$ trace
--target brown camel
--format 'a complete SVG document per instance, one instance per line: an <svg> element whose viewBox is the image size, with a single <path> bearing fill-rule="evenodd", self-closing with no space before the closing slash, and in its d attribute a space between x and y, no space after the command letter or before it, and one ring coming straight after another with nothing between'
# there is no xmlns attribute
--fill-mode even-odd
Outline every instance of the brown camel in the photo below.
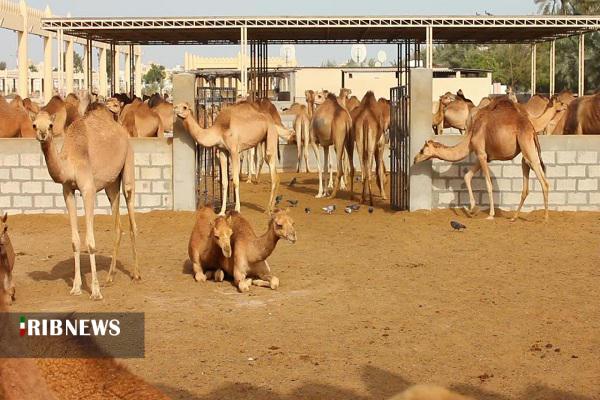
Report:
<svg viewBox="0 0 600 400"><path fill-rule="evenodd" d="M229 259L221 255L220 266L226 274L233 277L234 284L240 292L249 291L251 284L277 289L279 285L279 279L271 274L270 268L266 260L271 255L280 239L285 239L294 244L297 239L294 222L287 210L275 210L270 219L267 231L261 236L256 235L250 223L237 212L231 212L233 234L231 238L233 253Z"/></svg>
<svg viewBox="0 0 600 400"><path fill-rule="evenodd" d="M524 105L524 108L531 117L538 118L542 115L548 106L550 100L544 96L537 94L529 99Z"/></svg>
<svg viewBox="0 0 600 400"><path fill-rule="evenodd" d="M549 125L556 116L563 112L567 109L567 105L563 103L556 98L550 101L545 110L537 117L532 116L527 111L525 115L529 118L536 133L538 133L546 131Z"/></svg>
<svg viewBox="0 0 600 400"><path fill-rule="evenodd" d="M54 118L53 123L54 129L53 127L54 136L58 136L63 135L67 126L67 108L64 100L60 96L56 95L51 98L51 99L45 106L41 108L41 111L44 111Z"/></svg>
<svg viewBox="0 0 600 400"><path fill-rule="evenodd" d="M95 254L96 250L93 222L96 192L104 189L111 205L114 220L115 236L111 263L107 279L109 283L113 280L121 237L121 229L119 208L121 184L128 210L134 262L133 280L141 279L137 259L136 242L137 230L134 213L134 192L135 184L133 151L124 128L109 117L105 111L96 110L90 112L70 125L65 134L64 142L60 154L55 144L52 118L47 112L41 111L36 117L34 124L50 175L54 181L63 185L63 194L70 220L75 267L75 275L71 295L81 295L80 242L78 230L75 190L79 190L83 199L86 224L86 242L89 254L92 274L92 289L91 298L97 300L102 298L96 272Z"/></svg>
<svg viewBox="0 0 600 400"><path fill-rule="evenodd" d="M600 134L600 94L594 94L580 97L571 102L568 107L565 117L564 132L565 135L570 135L575 134L579 135L586 134Z"/></svg>
<svg viewBox="0 0 600 400"><path fill-rule="evenodd" d="M328 174L329 162L329 146L333 145L336 153L338 167L337 167L335 184L330 197L334 199L340 186L341 179L344 175L343 155L346 148L349 155L353 150L353 144L351 141L350 132L352 128L352 123L351 116L345 108L339 105L336 96L330 93L325 96L321 91L315 95L315 102L318 106L313 116L311 123L311 140L313 148L317 156L317 160L319 175L319 190L316 196L318 198L328 195L323 184L323 170L317 145L323 146L324 152L324 160L323 164L326 176ZM350 164L353 164L350 158Z"/></svg>
<svg viewBox="0 0 600 400"><path fill-rule="evenodd" d="M220 215L224 215L226 210L228 189L227 158L228 154L231 159L235 197L235 210L240 211L240 195L239 191L240 167L240 152L254 147L266 139L266 152L265 157L271 174L271 192L266 211L271 211L274 205L275 198L279 183L277 171L277 153L278 137L281 136L287 139L291 135L289 131L276 125L270 116L260 112L252 105L247 102L240 102L226 108L219 113L213 125L206 129L199 126L194 117L191 106L187 103L180 103L174 107L175 114L183 120L184 127L197 143L205 147L211 147L215 146L220 150L219 155L221 168L222 196L222 204Z"/></svg>
<svg viewBox="0 0 600 400"><path fill-rule="evenodd" d="M566 90L560 93L553 96L552 100L556 99L567 106L567 110L559 111L555 116L550 122L547 127L545 133L551 135L563 135L568 107L577 97L570 91Z"/></svg>
<svg viewBox="0 0 600 400"><path fill-rule="evenodd" d="M32 122L26 109L16 104L9 104L4 97L0 95L0 138L5 138L24 137L31 138L35 137L35 131L32 126Z"/></svg>
<svg viewBox="0 0 600 400"><path fill-rule="evenodd" d="M15 286L12 277L12 273L14 268L15 258L15 254L8 232L8 226L7 221L8 215L5 213L0 219L0 270L3 275L3 279L0 279L0 283L2 294L0 301L5 303L3 304L11 304L15 299Z"/></svg>
<svg viewBox="0 0 600 400"><path fill-rule="evenodd" d="M376 159L378 183L381 196L385 200L387 197L385 193L385 173L383 169L383 156L384 144L383 137L384 117L382 113L381 108L372 91L368 91L363 98L359 107L352 111L352 121L353 125L352 134L352 140L356 145L361 165L361 174L363 187L360 202L365 202L367 187L369 194L369 204L373 206L373 199L371 183L372 167L373 159ZM350 182L351 192L353 196L354 176L354 168L351 168L350 177ZM348 158L353 157L352 148L348 147Z"/></svg>
<svg viewBox="0 0 600 400"><path fill-rule="evenodd" d="M295 134L295 140L297 147L297 166L296 170L299 174L303 156L306 168L306 172L312 172L309 167L308 160L308 148L310 144L310 120L307 106L298 103L294 103L287 109L283 110L283 115L294 115L293 127Z"/></svg>
<svg viewBox="0 0 600 400"><path fill-rule="evenodd" d="M119 115L119 121L125 128L131 137L164 137L164 131L161 119L158 114L149 107L148 104L142 102L138 99L135 99L132 103L124 105L121 103L122 109Z"/></svg>
<svg viewBox="0 0 600 400"><path fill-rule="evenodd" d="M230 240L232 235L231 217L217 216L212 207L205 206L197 211L196 216L196 222L189 240L188 249L188 253L193 267L194 277L196 281L206 281L207 277L206 274L208 270L215 270L219 268L219 264L220 256L227 258L231 257L232 251Z"/></svg>
<svg viewBox="0 0 600 400"><path fill-rule="evenodd" d="M337 97L338 103L343 107L347 108L347 102L352 92L351 89L347 88L341 88L338 96Z"/></svg>
<svg viewBox="0 0 600 400"><path fill-rule="evenodd" d="M348 111L349 113L360 105L360 100L355 96L351 96L346 102L346 107Z"/></svg>
<svg viewBox="0 0 600 400"><path fill-rule="evenodd" d="M305 96L309 118L312 119L315 108L315 91L311 90L306 90L305 92Z"/></svg>
<svg viewBox="0 0 600 400"><path fill-rule="evenodd" d="M476 162L465 175L464 179L469 192L470 202L470 213L475 210L475 200L472 192L471 181L474 174L481 169L485 177L490 204L489 219L494 218L493 189L488 167L488 162L495 160L511 160L522 152L523 188L520 204L513 218L516 219L528 194L529 176L530 169L534 170L541 184L544 197L545 213L545 218L548 219L548 189L549 185L545 175L545 167L541 158L541 150L536 133L528 117L509 99L505 97L492 100L490 105L479 110L470 121L467 131L467 135L455 146L449 147L431 140L426 141L425 145L415 157L414 162L420 162L433 158L454 162L462 160L472 152L476 154L477 158Z"/></svg>
<svg viewBox="0 0 600 400"><path fill-rule="evenodd" d="M451 127L459 130L461 134L464 134L469 114L474 105L471 101L466 99L461 95L452 95L450 92L440 97L440 109L443 114L443 126L439 123L440 117L435 118L438 123L436 132L439 134L443 133L443 129L446 128Z"/></svg>

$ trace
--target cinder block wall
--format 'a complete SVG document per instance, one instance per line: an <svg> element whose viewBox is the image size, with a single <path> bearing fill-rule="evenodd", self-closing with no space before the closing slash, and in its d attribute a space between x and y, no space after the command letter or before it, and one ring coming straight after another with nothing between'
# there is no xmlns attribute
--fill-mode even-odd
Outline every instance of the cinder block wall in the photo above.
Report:
<svg viewBox="0 0 600 400"><path fill-rule="evenodd" d="M542 152L542 158L547 168L547 176L550 184L549 207L554 210L571 211L600 211L600 136L539 136ZM432 208L460 207L469 205L469 199L464 179L465 174L474 161L473 155L460 163L450 163L438 160L433 160ZM515 209L519 203L523 184L521 164L522 155L518 155L513 161L491 161L490 172L492 178L494 202L496 207L509 210ZM535 173L530 171L530 192L523 209L530 210L543 208L543 197L540 185ZM472 184L476 202L484 207L490 205L483 175L479 171L473 179ZM442 137L433 138L448 145L457 144L461 137Z"/></svg>
<svg viewBox="0 0 600 400"><path fill-rule="evenodd" d="M11 214L22 213L65 213L66 209L62 193L62 185L53 182L48 173L39 143L34 139L1 139L0 144L0 210ZM136 197L135 202L136 210L141 212L153 210L172 209L173 200L172 187L172 153L170 139L137 139L131 139L135 156ZM110 214L110 206L104 191L97 193L96 214ZM78 214L83 215L83 202L77 191ZM121 194L121 214L126 213L125 199ZM63 145L59 141L59 147Z"/></svg>

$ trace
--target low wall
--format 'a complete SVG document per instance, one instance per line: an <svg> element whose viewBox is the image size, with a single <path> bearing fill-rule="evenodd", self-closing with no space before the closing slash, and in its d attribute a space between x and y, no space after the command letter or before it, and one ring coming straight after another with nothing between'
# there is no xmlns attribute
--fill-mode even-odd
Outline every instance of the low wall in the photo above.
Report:
<svg viewBox="0 0 600 400"><path fill-rule="evenodd" d="M11 214L22 213L67 213L62 192L62 185L53 182L48 173L44 158L37 139L0 139L0 210ZM164 210L172 209L173 200L172 181L172 148L170 139L150 139L136 138L131 140L135 156L135 167L136 189L135 201L136 211ZM104 191L97 193L96 214L110 214L110 206ZM78 210L78 214L83 215L83 202L78 191L76 195ZM126 213L125 201L121 194L121 213ZM57 140L60 148L62 144Z"/></svg>
<svg viewBox="0 0 600 400"><path fill-rule="evenodd" d="M571 211L600 211L600 136L539 136L542 153L542 158L547 168L547 175L550 185L549 208L554 210ZM438 160L433 160L432 191L432 208L469 206L469 198L464 179L465 174L474 161L472 156L458 163L450 163ZM521 154L511 161L493 161L489 164L493 187L494 204L498 208L512 210L518 206L520 200L522 185ZM540 184L532 170L530 176L530 192L522 209L527 210L543 208L543 197ZM473 179L472 183L475 199L478 205L488 206L489 202L485 181L479 171ZM439 136L436 140L448 145L455 145L463 137L457 136ZM411 190L421 190L419 187Z"/></svg>

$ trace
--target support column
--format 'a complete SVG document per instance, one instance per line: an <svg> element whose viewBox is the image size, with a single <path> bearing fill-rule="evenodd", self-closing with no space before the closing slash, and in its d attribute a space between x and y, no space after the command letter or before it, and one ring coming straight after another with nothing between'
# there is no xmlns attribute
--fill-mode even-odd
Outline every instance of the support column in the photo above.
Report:
<svg viewBox="0 0 600 400"><path fill-rule="evenodd" d="M114 89L115 93L119 93L121 92L120 81L120 54L119 50L120 46L116 45L115 48L114 52L113 67L113 75Z"/></svg>
<svg viewBox="0 0 600 400"><path fill-rule="evenodd" d="M240 93L242 97L247 96L247 82L248 84L247 75L247 48L248 44L247 37L247 27L243 26L241 29L240 52L240 74L241 78L240 87Z"/></svg>
<svg viewBox="0 0 600 400"><path fill-rule="evenodd" d="M578 79L578 95L583 96L585 92L585 38L584 34L579 34L579 55L578 60L579 58Z"/></svg>
<svg viewBox="0 0 600 400"><path fill-rule="evenodd" d="M108 93L107 70L107 49L103 47L99 49L100 54L99 55L99 67L98 71L99 77L99 93L101 96L108 97Z"/></svg>
<svg viewBox="0 0 600 400"><path fill-rule="evenodd" d="M57 90L60 96L62 95L64 90L64 77L63 73L64 69L64 49L63 34L62 30L58 30L56 35L57 47Z"/></svg>
<svg viewBox="0 0 600 400"><path fill-rule="evenodd" d="M142 66L141 59L142 57L141 50L138 46L138 53L135 57L135 95L141 98L142 96Z"/></svg>
<svg viewBox="0 0 600 400"><path fill-rule="evenodd" d="M49 36L43 38L44 46L44 81L43 85L44 99L46 103L49 102L53 95L53 87L52 64L52 38L51 33L48 33Z"/></svg>
<svg viewBox="0 0 600 400"><path fill-rule="evenodd" d="M74 43L73 38L69 38L67 42L67 46L65 58L66 86L66 93L68 94L73 92L74 78Z"/></svg>
<svg viewBox="0 0 600 400"><path fill-rule="evenodd" d="M125 92L129 94L131 97L131 45L129 49L129 50L125 52Z"/></svg>
<svg viewBox="0 0 600 400"><path fill-rule="evenodd" d="M537 72L537 45L538 44L534 43L531 46L531 94L532 96L536 94Z"/></svg>
<svg viewBox="0 0 600 400"><path fill-rule="evenodd" d="M425 67L429 69L433 68L433 27L429 26L427 27L426 28L426 50L427 48L426 56L426 60Z"/></svg>
<svg viewBox="0 0 600 400"><path fill-rule="evenodd" d="M556 40L552 40L550 44L550 61L549 68L550 72L549 81L549 92L551 98L555 93L556 88L555 87L555 80L556 76L555 69L556 62L555 58L556 46Z"/></svg>
<svg viewBox="0 0 600 400"><path fill-rule="evenodd" d="M23 98L28 97L28 57L27 40L28 32L27 34L28 24L27 6L24 0L20 0L19 5L20 12L23 24L23 31L17 32L18 36L18 48L17 52L18 62L18 94Z"/></svg>

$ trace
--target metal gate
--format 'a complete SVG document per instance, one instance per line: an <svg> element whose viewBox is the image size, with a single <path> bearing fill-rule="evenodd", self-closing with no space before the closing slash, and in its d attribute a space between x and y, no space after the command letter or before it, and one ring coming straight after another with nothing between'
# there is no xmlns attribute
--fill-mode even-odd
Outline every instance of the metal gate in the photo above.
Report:
<svg viewBox="0 0 600 400"><path fill-rule="evenodd" d="M420 42L410 39L397 44L397 76L398 86L390 89L390 105L391 109L390 130L390 197L392 210L409 210L410 204L410 182L409 175L411 162L410 157L410 70L415 66L420 66Z"/></svg>
<svg viewBox="0 0 600 400"><path fill-rule="evenodd" d="M196 207L210 204L216 208L221 206L222 198L221 170L218 155L218 150L214 147L204 147L198 144L196 146L196 161L197 165L196 170L197 194ZM207 128L212 125L216 116L221 109L223 105L235 103L237 95L236 88L226 87L205 86L197 88L196 95L196 113L200 126ZM230 204L234 199L234 192L231 182L228 186L228 197ZM229 178L231 181L231 174L229 173Z"/></svg>

